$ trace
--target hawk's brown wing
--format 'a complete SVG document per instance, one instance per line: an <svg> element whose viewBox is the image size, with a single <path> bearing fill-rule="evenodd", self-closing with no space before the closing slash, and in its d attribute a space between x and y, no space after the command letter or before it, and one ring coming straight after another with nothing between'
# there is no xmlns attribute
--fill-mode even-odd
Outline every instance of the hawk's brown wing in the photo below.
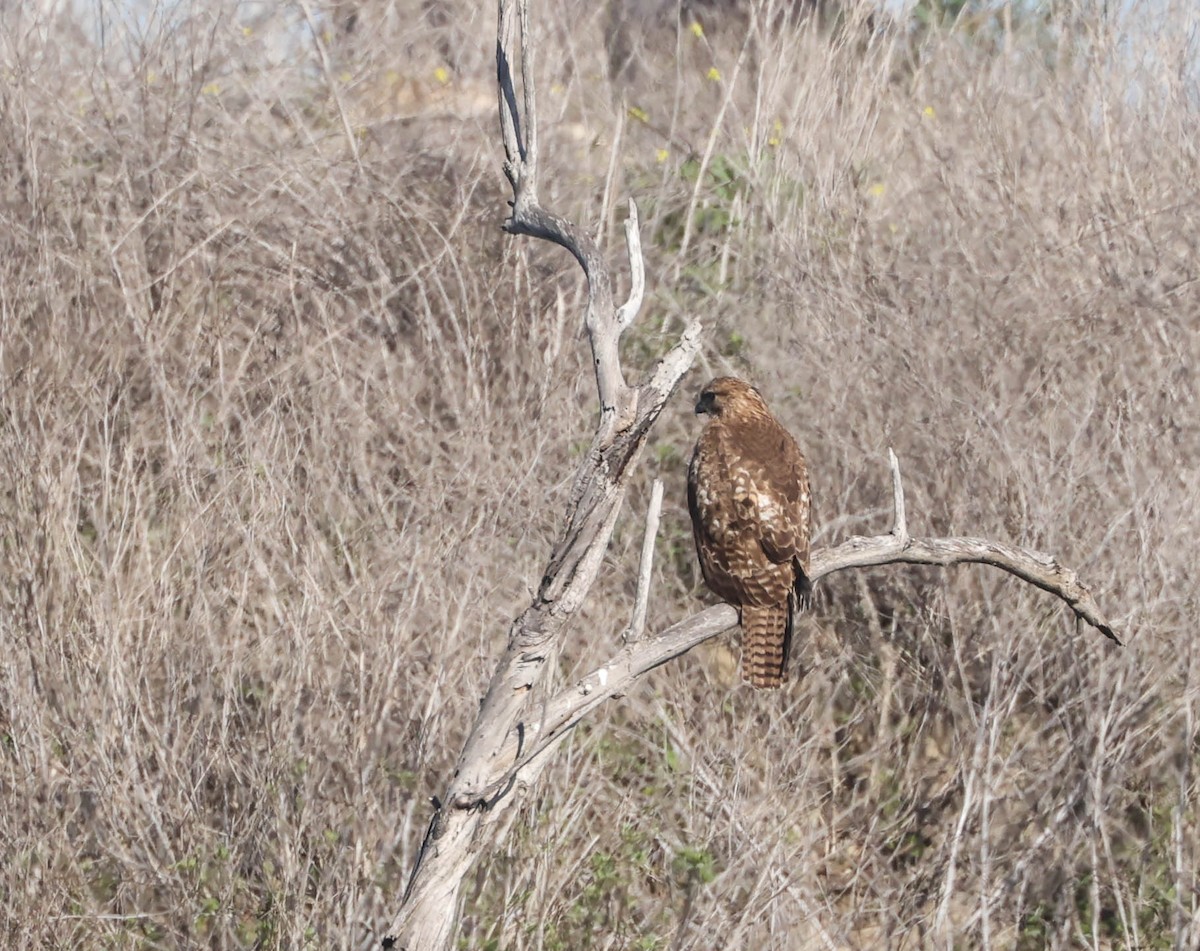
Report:
<svg viewBox="0 0 1200 951"><path fill-rule="evenodd" d="M729 539L734 517L732 494L727 490L723 462L717 449L703 438L698 443L689 467L688 480L688 504L694 539L704 579L709 588L722 597L740 605L740 592L737 579L730 574L730 560Z"/></svg>
<svg viewBox="0 0 1200 951"><path fill-rule="evenodd" d="M804 457L791 435L781 426L772 421L773 425L761 427L754 437L746 440L742 457L738 465L747 485L746 514L754 519L762 548L769 559L776 564L794 562L807 574L810 544L811 504L808 474Z"/></svg>

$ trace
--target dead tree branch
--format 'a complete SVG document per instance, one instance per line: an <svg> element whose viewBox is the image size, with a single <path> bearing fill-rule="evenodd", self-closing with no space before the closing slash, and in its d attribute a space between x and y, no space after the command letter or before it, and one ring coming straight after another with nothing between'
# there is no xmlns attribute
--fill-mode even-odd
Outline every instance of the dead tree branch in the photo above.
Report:
<svg viewBox="0 0 1200 951"><path fill-rule="evenodd" d="M655 478L647 511L645 529L639 567L634 610L629 626L622 636L623 642L627 643L641 638L645 630L652 576L654 547L659 526L664 489L662 481Z"/></svg>
<svg viewBox="0 0 1200 951"><path fill-rule="evenodd" d="M587 278L588 292L585 325L591 345L601 410L597 439L602 445L633 421L635 393L626 385L617 350L621 332L634 321L641 298L642 267L639 236L629 242L629 256L638 260L632 267L635 288L629 303L618 312L614 311L610 275L598 246L582 228L540 206L538 195L538 133L534 76L534 45L531 40L527 0L518 0L522 83L524 103L524 138L518 113L512 69L513 10L510 0L500 0L497 60L501 126L506 155L504 169L514 193L511 215L503 225L507 233L544 239L567 249L576 259ZM632 229L627 223L627 234L637 231L636 209L631 215Z"/></svg>
<svg viewBox="0 0 1200 951"><path fill-rule="evenodd" d="M452 945L461 884L485 844L502 834L522 791L540 773L540 763L517 770L529 741L543 733L545 682L556 666L564 626L581 606L598 573L635 466L652 427L698 351L699 325L693 322L644 383L635 387L627 384L619 359L620 334L634 322L641 304L644 280L635 206L626 227L632 279L630 298L618 311L613 304L611 276L598 246L584 230L542 207L538 199L538 147L533 48L526 0L499 0L497 62L501 132L506 154L504 169L513 190L512 211L503 228L511 234L541 238L562 246L576 258L587 280L588 294L584 323L593 358L600 412L591 446L576 472L561 534L552 551L536 597L510 628L508 643L494 673L445 794L436 806L398 913L382 943L387 947L439 951ZM523 115L518 109L513 72L514 52L520 56Z"/></svg>
<svg viewBox="0 0 1200 951"><path fill-rule="evenodd" d="M810 563L812 581L842 570L893 564L912 564L944 567L973 563L995 566L1061 598L1083 620L1120 646L1121 642L1087 588L1075 573L1044 553L971 537L911 538L907 529L903 488L897 458L889 449L893 484L893 528L888 534L868 537L854 536L832 548L814 552ZM526 740L524 752L515 763L518 771L553 749L569 730L607 700L626 694L641 676L738 624L737 611L724 603L704 610L670 626L652 638L629 642L610 659L547 702L536 740ZM510 780L510 776L497 779L497 787Z"/></svg>

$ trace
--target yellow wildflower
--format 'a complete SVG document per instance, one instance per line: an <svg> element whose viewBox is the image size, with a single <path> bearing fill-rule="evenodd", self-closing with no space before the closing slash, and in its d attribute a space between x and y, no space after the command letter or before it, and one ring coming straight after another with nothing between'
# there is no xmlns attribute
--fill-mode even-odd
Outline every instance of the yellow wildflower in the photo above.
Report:
<svg viewBox="0 0 1200 951"><path fill-rule="evenodd" d="M720 81L721 77L719 70L714 66L707 71L707 78L712 81Z"/></svg>
<svg viewBox="0 0 1200 951"><path fill-rule="evenodd" d="M702 25L697 21L693 21L690 25L690 30L695 37L700 38L704 37L704 31Z"/></svg>
<svg viewBox="0 0 1200 951"><path fill-rule="evenodd" d="M669 151L665 148L659 148L656 153L656 161L661 164L667 160L669 156Z"/></svg>
<svg viewBox="0 0 1200 951"><path fill-rule="evenodd" d="M433 73L435 80L442 85L446 85L450 79L448 71L442 66L438 66Z"/></svg>

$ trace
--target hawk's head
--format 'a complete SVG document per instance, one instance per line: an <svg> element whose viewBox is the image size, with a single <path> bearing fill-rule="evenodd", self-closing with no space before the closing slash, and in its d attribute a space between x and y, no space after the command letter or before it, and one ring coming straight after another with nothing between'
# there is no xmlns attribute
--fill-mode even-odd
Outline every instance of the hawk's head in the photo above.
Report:
<svg viewBox="0 0 1200 951"><path fill-rule="evenodd" d="M718 418L728 415L735 416L763 415L768 412L766 405L757 389L741 379L733 377L717 377L703 387L695 407L696 414L705 414Z"/></svg>

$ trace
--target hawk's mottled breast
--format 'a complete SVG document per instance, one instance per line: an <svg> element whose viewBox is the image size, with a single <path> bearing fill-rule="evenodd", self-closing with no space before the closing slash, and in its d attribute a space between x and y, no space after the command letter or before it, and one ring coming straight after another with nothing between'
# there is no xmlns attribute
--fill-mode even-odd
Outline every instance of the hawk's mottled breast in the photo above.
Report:
<svg viewBox="0 0 1200 951"><path fill-rule="evenodd" d="M808 575L811 503L806 462L794 439L769 411L757 390L739 379L718 378L705 387L695 409L711 417L698 441L689 468L689 507L702 572L709 589L742 611L743 629L747 628L746 608L769 609L784 619L783 629L769 633L781 638L784 665L795 609L808 601L810 586Z"/></svg>

